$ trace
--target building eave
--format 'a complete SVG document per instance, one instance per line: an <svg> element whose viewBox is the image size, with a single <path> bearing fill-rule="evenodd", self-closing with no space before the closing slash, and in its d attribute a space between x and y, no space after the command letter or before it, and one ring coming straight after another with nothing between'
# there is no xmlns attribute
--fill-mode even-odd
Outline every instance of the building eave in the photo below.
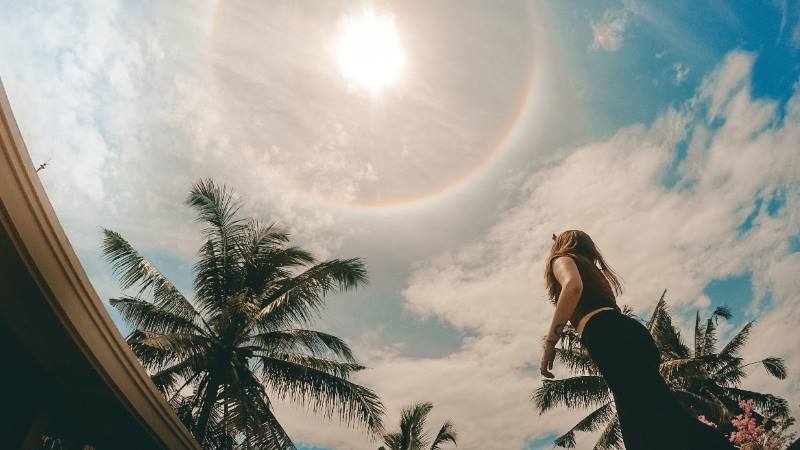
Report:
<svg viewBox="0 0 800 450"><path fill-rule="evenodd" d="M45 307L55 316L71 342L63 344L76 347L86 360L81 362L91 366L105 385L97 388L110 391L150 440L163 448L176 449L201 449L198 444L157 389L124 340L89 280L58 219L35 169L13 116L9 101L0 81L0 226L9 239L14 250L35 282Z"/></svg>

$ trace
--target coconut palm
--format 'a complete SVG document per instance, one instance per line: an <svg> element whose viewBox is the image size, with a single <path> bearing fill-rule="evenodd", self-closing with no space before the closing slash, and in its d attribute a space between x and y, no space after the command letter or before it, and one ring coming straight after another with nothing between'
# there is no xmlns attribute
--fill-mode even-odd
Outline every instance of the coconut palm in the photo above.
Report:
<svg viewBox="0 0 800 450"><path fill-rule="evenodd" d="M719 319L730 319L731 313L726 307L719 307L704 321L696 314L693 348L688 347L673 322L665 300L665 289L646 325L661 353L660 371L678 400L695 415L703 415L716 424L726 423L740 411L738 401L752 398L761 416L777 422L790 419L789 407L785 399L772 395L739 388L749 366L760 365L775 378L786 379L786 369L782 358L769 357L746 364L740 355L740 351L750 334L755 321L746 323L723 348L717 350L717 327ZM595 408L568 431L554 440L556 446L571 448L575 446L575 433L601 431L594 449L622 448L620 427L611 393L599 371L580 342L574 330L569 328L555 356L577 375L569 378L543 381L543 385L534 392L533 399L540 414L559 405L571 408ZM622 311L629 316L634 316L628 307Z"/></svg>
<svg viewBox="0 0 800 450"><path fill-rule="evenodd" d="M116 232L104 228L103 252L124 290L138 285L138 292L109 300L133 329L126 341L201 444L213 448L294 449L292 441L273 412L273 399L294 401L328 417L335 416L352 426L362 426L374 436L382 435L383 406L374 391L350 381L350 375L365 368L357 362L347 344L336 336L305 328L320 312L327 294L353 289L367 281L367 270L360 258L317 261L308 251L290 245L287 231L275 225L236 217L241 206L228 189L206 178L193 185L185 203L197 212L197 221L204 225L203 240L194 269L193 297L190 301L157 269Z"/></svg>
<svg viewBox="0 0 800 450"><path fill-rule="evenodd" d="M385 447L381 446L378 450L440 450L444 444L449 443L456 445L457 434L452 422L448 420L442 426L432 441L424 432L427 417L434 406L429 402L414 403L401 411L400 431L386 434L384 436Z"/></svg>

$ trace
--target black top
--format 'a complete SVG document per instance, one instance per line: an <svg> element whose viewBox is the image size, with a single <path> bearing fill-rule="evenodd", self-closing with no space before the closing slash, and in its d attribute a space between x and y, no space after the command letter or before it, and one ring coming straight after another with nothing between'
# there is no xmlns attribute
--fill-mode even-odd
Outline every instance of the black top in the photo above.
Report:
<svg viewBox="0 0 800 450"><path fill-rule="evenodd" d="M580 298L572 315L569 320L573 327L577 327L580 319L588 313L598 308L605 307L612 307L617 310L620 311L615 299L615 296L611 285L596 264L587 257L583 255L574 253L566 253L561 256L569 256L574 260L580 274L583 286L582 293Z"/></svg>

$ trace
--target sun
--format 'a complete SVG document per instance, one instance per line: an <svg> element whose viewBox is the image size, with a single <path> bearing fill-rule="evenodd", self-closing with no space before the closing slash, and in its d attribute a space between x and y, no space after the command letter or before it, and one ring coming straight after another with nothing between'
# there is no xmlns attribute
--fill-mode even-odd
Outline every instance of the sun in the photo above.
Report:
<svg viewBox="0 0 800 450"><path fill-rule="evenodd" d="M385 14L379 15L370 10L365 10L360 17L344 17L340 24L340 33L335 45L334 51L341 74L349 81L373 94L377 94L396 82L405 64L405 52L400 41L393 15Z"/></svg>

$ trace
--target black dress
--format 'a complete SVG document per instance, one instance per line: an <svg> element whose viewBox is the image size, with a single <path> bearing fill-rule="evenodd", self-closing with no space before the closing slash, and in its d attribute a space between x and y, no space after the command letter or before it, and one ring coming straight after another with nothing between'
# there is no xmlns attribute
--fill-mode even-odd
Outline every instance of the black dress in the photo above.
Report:
<svg viewBox="0 0 800 450"><path fill-rule="evenodd" d="M646 327L635 319L624 315L615 310L604 310L591 317L584 327L581 342L600 370L613 395L626 450L735 450L734 446L718 431L703 424L680 405L659 373L660 353Z"/></svg>

